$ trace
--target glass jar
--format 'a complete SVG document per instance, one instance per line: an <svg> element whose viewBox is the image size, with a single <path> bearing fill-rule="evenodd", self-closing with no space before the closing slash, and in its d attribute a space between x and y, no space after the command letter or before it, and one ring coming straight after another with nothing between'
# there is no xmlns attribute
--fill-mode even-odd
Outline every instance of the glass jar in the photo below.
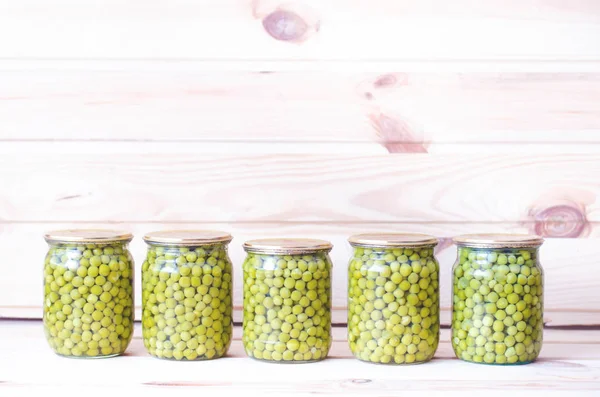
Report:
<svg viewBox="0 0 600 397"><path fill-rule="evenodd" d="M117 356L125 351L132 338L134 314L133 281L134 273L133 260L127 247L132 238L131 234L108 230L62 230L46 233L45 239L49 245L44 267L44 304L43 315L45 335L50 346L58 355L69 357L96 358Z"/></svg>
<svg viewBox="0 0 600 397"><path fill-rule="evenodd" d="M542 347L543 327L543 271L538 259L538 250L543 241L540 237L523 235L479 234L459 236L453 240L458 247L458 257L453 269L452 346L457 357L465 361L492 364L526 364L536 360Z"/></svg>
<svg viewBox="0 0 600 397"><path fill-rule="evenodd" d="M348 342L353 355L363 361L387 364L414 364L426 362L433 358L439 343L439 264L434 255L434 248L438 242L436 238L427 235L404 233L386 233L384 234L363 234L351 236L348 240L354 249L348 271Z"/></svg>
<svg viewBox="0 0 600 397"><path fill-rule="evenodd" d="M160 231L147 234L144 239L148 246L147 257L142 267L142 332L144 345L150 354L159 358L179 360L203 360L219 358L225 355L230 345L232 337L232 265L228 255L227 246L232 239L230 234L219 231Z"/></svg>
<svg viewBox="0 0 600 397"><path fill-rule="evenodd" d="M243 265L244 283L243 343L247 354L252 358L273 362L297 363L318 361L327 357L331 344L331 272L332 264L328 254L332 247L331 242L309 239L262 239L248 241L243 245L248 255Z"/></svg>

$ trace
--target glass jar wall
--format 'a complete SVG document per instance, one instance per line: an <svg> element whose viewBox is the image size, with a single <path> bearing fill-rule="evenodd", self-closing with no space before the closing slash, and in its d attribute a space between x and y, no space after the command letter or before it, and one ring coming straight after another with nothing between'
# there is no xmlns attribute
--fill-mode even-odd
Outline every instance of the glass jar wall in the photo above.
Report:
<svg viewBox="0 0 600 397"><path fill-rule="evenodd" d="M433 358L439 342L439 265L434 255L434 249L438 239L426 235L399 233L387 234L363 234L350 237L349 241L354 249L353 256L350 260L348 272L348 340L351 351L358 359L369 362L388 364L409 364L426 362Z"/></svg>
<svg viewBox="0 0 600 397"><path fill-rule="evenodd" d="M144 345L150 354L159 358L179 360L202 360L218 358L225 355L230 345L232 336L232 266L228 255L227 246L232 238L228 233L217 231L162 231L150 233L144 237L148 247L147 256L142 268L142 331Z"/></svg>
<svg viewBox="0 0 600 397"><path fill-rule="evenodd" d="M116 356L122 354L126 349L132 337L134 316L133 299L133 260L127 247L132 238L131 234L107 230L64 230L47 233L45 238L49 245L44 267L44 303L43 315L45 335L50 346L57 354L69 357L96 358Z"/></svg>
<svg viewBox="0 0 600 397"><path fill-rule="evenodd" d="M538 356L542 347L543 327L543 271L538 259L538 250L543 240L537 236L515 235L490 235L483 234L461 236L453 239L458 246L458 257L453 269L453 294L452 345L457 357L466 361L491 364L525 364L534 361Z"/></svg>
<svg viewBox="0 0 600 397"><path fill-rule="evenodd" d="M264 239L248 241L243 245L248 255L243 265L244 277L244 296L243 341L246 353L252 358L272 362L296 363L317 361L327 357L331 344L331 263L328 253L332 247L331 243L321 240L299 239Z"/></svg>

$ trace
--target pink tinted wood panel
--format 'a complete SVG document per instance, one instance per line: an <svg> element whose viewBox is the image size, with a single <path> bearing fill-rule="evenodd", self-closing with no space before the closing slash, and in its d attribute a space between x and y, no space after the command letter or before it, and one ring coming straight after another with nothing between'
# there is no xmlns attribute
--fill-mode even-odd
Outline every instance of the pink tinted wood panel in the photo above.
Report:
<svg viewBox="0 0 600 397"><path fill-rule="evenodd" d="M264 151L267 143L346 143L358 145L355 150L368 153L378 147L383 152L436 152L442 145L451 144L454 152L468 151L476 144L511 144L520 149L524 144L528 151L544 151L534 144L562 143L581 144L600 143L600 73L431 73L283 72L279 73L166 71L35 70L7 71L0 74L0 117L3 121L0 140L103 140L237 142L255 143L255 151ZM494 151L491 147L477 150Z"/></svg>
<svg viewBox="0 0 600 397"><path fill-rule="evenodd" d="M214 224L165 223L107 224L81 223L48 223L0 224L0 251L23 259L17 263L10 261L0 263L3 276L0 280L0 317L39 318L41 314L42 291L40 282L32 282L41 271L43 260L47 247L42 237L45 231L58 228L76 228L87 227L122 228L133 232L136 237L130 246L139 273L147 249L140 236L152 230L186 228L222 229L232 233L234 239L230 246L230 254L234 267L234 301L236 309L235 320L241 320L242 291L242 274L240 267L245 255L242 245L245 240L263 237L304 237L329 239L334 245L331 255L333 263L333 292L334 322L346 323L347 281L347 264L352 251L346 240L350 235L361 232L390 231L405 231L429 233L444 238L436 254L440 263L442 320L445 325L450 322L451 269L456 257L456 248L448 243L448 238L456 234L479 232L513 232L528 233L527 228L517 225L481 224L454 224L438 223L416 224L376 223L334 224L326 223L293 225L282 223L254 224L218 223ZM595 271L598 265L598 237L592 238L568 239L549 238L542 247L540 255L545 272L545 323L550 326L573 325L600 325L600 296L597 292L597 287L600 283L600 272ZM136 300L139 314L141 278L136 277Z"/></svg>
<svg viewBox="0 0 600 397"><path fill-rule="evenodd" d="M45 144L39 153L6 153L0 157L0 178L4 188L0 200L0 220L21 222L42 221L150 221L239 222L360 222L369 221L421 223L426 222L521 222L554 237L587 236L600 216L596 198L599 191L600 155L583 155L439 155L425 154L370 156L339 155L211 155L150 153L146 154L112 153L113 149L85 151L90 147Z"/></svg>
<svg viewBox="0 0 600 397"><path fill-rule="evenodd" d="M467 0L452 1L374 0L369 2L332 0L287 1L271 0L172 1L162 0L147 2L133 1L64 0L54 2L50 8L44 0L23 0L18 2L3 0L0 4L0 36L20 39L0 41L0 53L4 58L123 59L243 59L314 60L333 59L350 60L373 59L395 60L402 59L574 59L587 60L600 58L600 8L595 1L545 0L508 1L496 0L480 3Z"/></svg>

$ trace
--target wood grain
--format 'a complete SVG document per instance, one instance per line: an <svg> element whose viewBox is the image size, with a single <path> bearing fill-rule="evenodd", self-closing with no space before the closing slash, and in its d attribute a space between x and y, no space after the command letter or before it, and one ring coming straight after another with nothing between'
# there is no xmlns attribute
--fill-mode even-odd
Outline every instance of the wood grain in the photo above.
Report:
<svg viewBox="0 0 600 397"><path fill-rule="evenodd" d="M544 234L555 237L574 237L588 234L593 222L599 221L599 203L595 201L600 187L597 182L600 166L600 155L493 155L449 156L418 154L403 156L307 155L210 155L150 153L146 154L110 153L85 146L75 147L47 144L43 153L4 154L0 159L0 178L4 192L0 198L0 217L4 222L73 221L125 222L164 221L219 222L356 222L367 221L420 223L425 222L500 222L558 225L548 229ZM583 227L569 228L580 223Z"/></svg>
<svg viewBox="0 0 600 397"><path fill-rule="evenodd" d="M0 391L3 396L15 396L25 392L69 390L73 388L86 390L86 394L137 392L152 396L168 394L177 396L197 391L209 396L235 392L253 396L278 395L308 396L316 394L396 396L403 391L421 392L434 396L463 396L466 390L497 396L508 393L517 396L567 395L580 396L596 396L600 388L600 350L598 331L564 331L546 330L544 346L539 360L531 365L515 367L498 367L470 364L455 359L449 343L449 330L442 330L440 346L433 361L423 365L398 367L363 363L351 357L344 335L346 329L334 328L334 341L329 359L314 364L289 366L263 363L247 358L241 346L239 326L234 329L234 339L228 356L218 360L183 364L155 359L146 354L139 336L141 332L139 327L126 355L108 360L83 361L61 358L53 354L47 346L39 322L16 323L3 321L0 325ZM111 374L101 378L97 374Z"/></svg>
<svg viewBox="0 0 600 397"><path fill-rule="evenodd" d="M42 0L25 0L17 2L4 0L0 4L0 37L18 37L18 40L4 40L0 42L0 53L4 58L97 59L273 59L284 60L439 59L505 59L551 60L562 59L599 60L600 9L595 1L543 0L510 1L492 0L480 5L468 0L453 1L451 5L443 1L386 0L364 1L318 0L281 2L274 0L171 1L159 0L149 2L129 1L67 0L56 1L51 8Z"/></svg>
<svg viewBox="0 0 600 397"><path fill-rule="evenodd" d="M192 142L254 144L255 152L268 151L271 143L286 143L296 146L296 151L309 152L317 145L329 144L329 152L337 152L339 143L355 146L355 151L364 153L409 152L496 152L499 145L511 146L511 151L544 152L552 149L585 151L592 144L600 144L600 77L600 73L431 73L285 72L279 73L170 71L119 71L83 70L52 70L6 71L0 74L0 117L3 121L0 140L12 142L24 140L174 142L184 144ZM562 145L549 147L554 142Z"/></svg>
<svg viewBox="0 0 600 397"><path fill-rule="evenodd" d="M0 317L39 318L42 286L35 281L46 248L40 236L45 230L62 227L121 226L139 235L154 229L195 227L227 229L237 237L230 250L237 269L243 258L242 240L265 236L318 237L334 241L334 322L345 322L347 236L361 231L404 230L426 232L441 237L443 323L449 323L450 270L455 254L448 237L459 233L508 231L536 233L548 238L542 252L546 276L546 322L548 326L600 325L598 250L600 145L600 3L590 0L428 1L402 0L343 1L209 0L57 0L50 6L40 0L0 1L0 200L0 250L11 260L0 261ZM598 387L596 361L587 344L577 344L569 352L595 364L543 362L538 372L507 372L489 379L487 388L556 391L574 387L583 395ZM196 388L255 392L261 388L250 378L236 384L156 377L148 367L147 378L124 385L134 391ZM454 387L482 389L478 379L440 368L460 380L450 384L451 377L428 383L393 377L372 380L375 395L388 395L395 389L456 391ZM362 378L317 379L315 384L276 383L270 391L302 394L322 389L329 393L364 393ZM6 376L0 360L0 390L59 388L52 375L33 382ZM140 266L145 251L139 237L131 247ZM236 320L240 319L241 294L236 294ZM560 376L572 369L567 387ZM239 292L241 272L234 277ZM124 387L117 382L105 387Z"/></svg>
<svg viewBox="0 0 600 397"><path fill-rule="evenodd" d="M451 294L451 269L456 257L456 248L448 243L448 236L471 232L527 232L526 228L519 225L430 223L424 224L368 223L344 224L291 224L281 223L252 224L218 223L214 224L156 223L115 224L71 223L54 224L50 223L4 224L0 227L0 252L15 253L16 258L22 253L27 253L19 263L5 262L0 264L3 276L0 280L0 317L23 318L41 318L42 291L41 284L35 281L41 273L43 260L47 247L42 237L45 231L56 228L87 227L116 227L131 231L137 236L130 246L138 268L135 288L138 316L141 302L139 270L147 249L140 236L153 230L177 228L192 228L221 229L231 232L234 238L230 246L230 254L234 267L234 303L236 307L235 320L241 321L242 296L241 291L242 274L240 267L245 255L242 245L245 240L262 237L309 237L329 239L334 245L331 255L334 264L333 287L334 323L346 323L347 275L347 264L351 254L351 248L347 242L347 237L354 233L384 231L408 231L429 233L443 238L437 254L441 269L441 290L442 322L449 325ZM545 272L545 323L549 326L600 325L600 295L596 292L600 281L600 274L597 270L598 262L598 237L590 238L548 238L541 249L541 259Z"/></svg>
<svg viewBox="0 0 600 397"><path fill-rule="evenodd" d="M351 61L337 60L299 60L287 61L263 59L259 60L245 59L228 60L210 58L175 60L123 59L56 59L0 58L0 71L39 71L52 72L68 70L75 73L85 71L120 72L124 71L153 72L216 73L221 72L247 73L251 72L264 74L281 72L302 73L308 72L327 73L337 72L344 73L374 73L385 74L391 71L400 71L406 73L598 73L600 69L600 60L568 60L554 59L533 61L524 59L503 60L477 59L455 60L451 59L433 60L400 59L392 60L355 60Z"/></svg>

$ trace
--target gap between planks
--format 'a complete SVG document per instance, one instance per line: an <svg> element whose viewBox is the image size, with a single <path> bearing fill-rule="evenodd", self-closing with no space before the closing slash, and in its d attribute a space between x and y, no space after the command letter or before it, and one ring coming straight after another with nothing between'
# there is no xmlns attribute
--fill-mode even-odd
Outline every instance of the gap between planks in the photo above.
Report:
<svg viewBox="0 0 600 397"><path fill-rule="evenodd" d="M562 56L529 56L529 54L496 57L492 54L455 56L454 54L447 54L437 57L433 54L420 54L408 57L388 58L384 56L362 57L327 57L303 58L268 56L254 58L250 55L240 58L237 53L227 57L213 56L203 59L202 55L187 57L182 54L163 57L149 53L133 56L126 54L114 56L97 54L81 57L74 54L45 54L21 56L16 54L0 57L0 62L7 65L0 68L12 71L17 70L59 68L63 70L77 70L89 64L92 69L110 70L137 69L135 63L180 63L184 65L168 69L189 70L191 65L200 65L194 70L207 71L254 71L260 73L288 71L367 71L377 72L393 68L402 68L407 71L425 71L490 72L594 72L599 70L600 56L595 54L580 56L573 54ZM142 67L143 70L154 70L155 67Z"/></svg>
<svg viewBox="0 0 600 397"><path fill-rule="evenodd" d="M561 309L551 310L545 309L545 328L557 330L571 330L575 331L584 330L600 330L600 310ZM15 306L0 304L0 321L39 321L42 315L42 306ZM332 324L337 327L344 326L347 322L347 308L334 308L332 311ZM440 313L440 320L442 328L448 328L451 320L451 313L450 308L441 308ZM238 325L242 323L243 315L242 308L235 306L233 313L234 322ZM141 316L141 306L136 305L135 310L135 318L138 323Z"/></svg>
<svg viewBox="0 0 600 397"><path fill-rule="evenodd" d="M206 73L249 72L260 73L283 72L325 72L348 73L387 73L394 71L428 73L454 72L477 73L600 73L600 60L583 60L575 61L551 59L545 60L435 60L363 60L359 59L341 60L251 60L242 58L238 59L202 59L192 60L181 58L174 58L168 60L157 58L117 59L85 59L67 58L59 59L37 58L8 58L0 56L0 71L13 72L54 72L58 71L85 72L95 71L102 72L183 72Z"/></svg>
<svg viewBox="0 0 600 397"><path fill-rule="evenodd" d="M0 140L0 154L20 153L30 155L53 152L72 153L82 153L97 155L108 153L117 154L150 154L165 155L191 154L230 155L237 153L245 155L250 152L256 155L312 155L316 154L343 155L377 155L381 156L418 155L421 147L425 144L429 154L445 155L460 154L495 154L502 152L527 155L538 154L542 155L589 154L597 154L600 149L600 141L588 140L584 135L589 137L590 131L571 131L569 135L569 141L560 140L560 136L567 138L563 133L556 133L557 140L549 142L528 141L464 142L418 142L386 141L385 145L401 145L406 152L390 154L382 142L372 141L300 141L222 140L168 140L117 140L80 140L62 139Z"/></svg>
<svg viewBox="0 0 600 397"><path fill-rule="evenodd" d="M545 360L600 360L600 329L574 330L559 330L544 328L544 343L541 358ZM0 319L0 353L5 353L14 350L14 345L11 340L18 341L22 339L30 340L35 346L34 350L43 346L46 353L52 353L47 345L43 332L43 324L41 320L29 321L20 321ZM328 357L333 358L353 358L347 344L346 333L348 329L344 326L332 326L332 349ZM140 322L136 322L132 341L125 356L142 357L150 357L143 346L141 334L142 330ZM435 355L435 359L455 359L450 342L451 330L443 327L440 331L440 345ZM246 358L241 342L242 334L242 327L236 324L233 328L233 342L228 354L229 358ZM571 351L566 346L576 345L581 346ZM582 348L581 345L588 346L588 349Z"/></svg>

